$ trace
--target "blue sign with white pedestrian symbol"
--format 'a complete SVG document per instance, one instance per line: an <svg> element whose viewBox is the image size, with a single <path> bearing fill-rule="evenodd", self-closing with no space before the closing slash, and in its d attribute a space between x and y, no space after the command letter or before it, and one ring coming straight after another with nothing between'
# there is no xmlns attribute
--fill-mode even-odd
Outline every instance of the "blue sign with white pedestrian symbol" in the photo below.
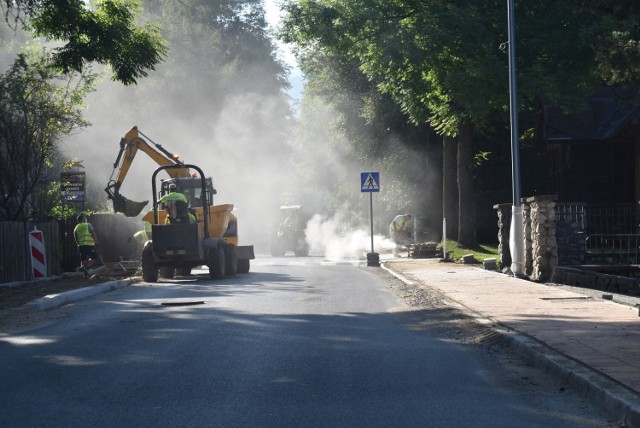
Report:
<svg viewBox="0 0 640 428"><path fill-rule="evenodd" d="M361 172L361 192L380 192L380 185L379 172Z"/></svg>

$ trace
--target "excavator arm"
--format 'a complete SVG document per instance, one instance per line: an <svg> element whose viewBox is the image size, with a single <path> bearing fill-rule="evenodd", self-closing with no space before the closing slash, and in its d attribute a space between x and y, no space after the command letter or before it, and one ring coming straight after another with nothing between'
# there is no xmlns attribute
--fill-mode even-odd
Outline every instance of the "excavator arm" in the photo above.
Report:
<svg viewBox="0 0 640 428"><path fill-rule="evenodd" d="M120 149L114 164L114 170L105 190L108 196L113 202L114 211L123 213L126 217L134 217L138 215L149 201L136 202L128 199L119 193L120 188L126 177L129 171L133 161L138 151L142 151L160 166L183 164L179 159L178 155L169 152L160 145L155 143L134 126L120 141ZM189 177L189 170L184 168L166 170L169 175L173 178L184 177ZM119 171L115 180L113 179L113 175L117 169ZM153 147L148 143L153 143Z"/></svg>

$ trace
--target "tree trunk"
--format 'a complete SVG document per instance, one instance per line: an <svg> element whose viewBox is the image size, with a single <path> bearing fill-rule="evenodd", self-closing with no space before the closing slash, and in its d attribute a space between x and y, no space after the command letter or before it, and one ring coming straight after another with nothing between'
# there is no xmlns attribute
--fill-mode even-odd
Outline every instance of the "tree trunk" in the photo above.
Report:
<svg viewBox="0 0 640 428"><path fill-rule="evenodd" d="M458 140L458 156L457 160L458 178L459 206L459 218L458 241L459 244L466 247L472 247L477 245L477 240L475 228L475 197L473 189L473 131L472 126L467 120L463 120L459 127Z"/></svg>
<svg viewBox="0 0 640 428"><path fill-rule="evenodd" d="M446 231L448 239L454 239L458 233L458 195L457 172L457 141L451 137L443 136L443 216L446 220Z"/></svg>

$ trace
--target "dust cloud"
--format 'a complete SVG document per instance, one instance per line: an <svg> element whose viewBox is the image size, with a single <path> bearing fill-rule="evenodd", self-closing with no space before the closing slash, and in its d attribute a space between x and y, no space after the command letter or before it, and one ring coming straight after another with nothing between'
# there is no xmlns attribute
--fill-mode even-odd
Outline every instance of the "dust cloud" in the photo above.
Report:
<svg viewBox="0 0 640 428"><path fill-rule="evenodd" d="M338 149L341 143L328 144L328 134L336 114L327 107L324 115L315 116L315 123L306 122L311 129L296 129L297 122L285 87L278 91L261 90L239 83L231 88L213 80L216 76L190 75L190 64L162 64L134 87L128 87L105 80L87 99L86 117L92 124L71 137L62 148L61 156L66 160L74 158L82 160L87 174L88 207L96 211L111 212L112 206L103 190L110 179L115 179L118 173L114 166L121 139L134 125L153 142L178 155L184 163L198 165L212 180L217 191L214 204L233 204L238 224L241 245L253 244L257 254L269 253L270 233L277 227L279 207L285 203L286 195L294 195L290 202L303 205L310 220L305 230L312 256L320 254L330 258L361 257L371 249L368 203L361 196L358 183L360 171L380 171L387 183L398 182L379 165L363 165L347 160ZM133 201L152 200L152 175L158 165L146 154L139 151L120 190L121 194ZM417 206L379 201L376 197L374 250L378 252L390 251L393 245L385 236L388 223L398 212L417 211ZM404 201L415 199L404 188L387 186L388 190ZM342 199L353 208L345 213L334 199ZM405 153L406 158L415 163L415 154ZM150 203L136 221L152 208ZM401 152L395 144L394 156ZM302 132L305 142L300 143Z"/></svg>
<svg viewBox="0 0 640 428"><path fill-rule="evenodd" d="M312 254L322 254L326 258L330 260L338 260L350 258L366 259L366 253L371 252L371 231L363 228L354 229L354 230L345 229L342 216L338 214L330 218L326 218L320 214L316 214L308 221L305 233ZM392 251L395 244L389 239L381 235L374 235L374 251L379 253Z"/></svg>

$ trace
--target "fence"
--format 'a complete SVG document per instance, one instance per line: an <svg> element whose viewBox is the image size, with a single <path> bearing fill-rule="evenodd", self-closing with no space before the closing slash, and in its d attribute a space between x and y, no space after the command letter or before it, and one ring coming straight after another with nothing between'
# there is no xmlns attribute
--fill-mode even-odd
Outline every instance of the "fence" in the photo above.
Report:
<svg viewBox="0 0 640 428"><path fill-rule="evenodd" d="M59 244L60 240L60 227L58 221L54 222L0 222L0 282L7 282L31 279L31 260L28 233L36 228L43 232L45 247L47 267L47 276L59 273L63 257L62 248Z"/></svg>
<svg viewBox="0 0 640 428"><path fill-rule="evenodd" d="M595 264L618 265L626 265L637 264L640 257L640 234L594 234L587 236L585 242L586 248L586 252L590 261Z"/></svg>
<svg viewBox="0 0 640 428"><path fill-rule="evenodd" d="M78 264L79 257L73 234L73 230L76 224L75 220L59 220L61 221L33 222L0 221L0 283L31 280L31 256L28 238L28 234L35 227L43 232L47 265L47 276L58 275L64 272L74 271ZM96 214L88 219L96 228L100 245L101 254L106 262L122 260L126 260L132 256L135 250L135 244L127 239L143 227L140 221L113 214Z"/></svg>
<svg viewBox="0 0 640 428"><path fill-rule="evenodd" d="M556 235L558 246L559 265L601 264L637 264L640 258L640 207L630 204L611 206L588 205L579 203L558 203L556 209Z"/></svg>

